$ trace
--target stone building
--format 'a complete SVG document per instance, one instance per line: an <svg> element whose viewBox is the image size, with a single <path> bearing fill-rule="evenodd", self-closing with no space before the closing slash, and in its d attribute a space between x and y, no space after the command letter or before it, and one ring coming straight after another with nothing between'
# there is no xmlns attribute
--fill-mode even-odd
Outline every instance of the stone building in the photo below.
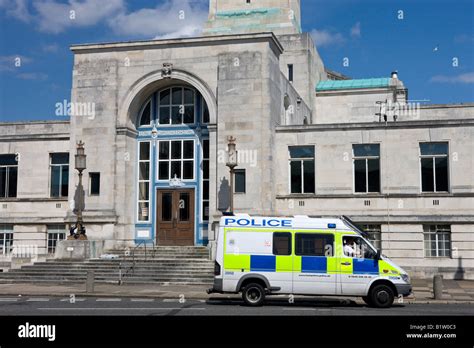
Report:
<svg viewBox="0 0 474 348"><path fill-rule="evenodd" d="M250 1L211 0L208 21L200 37L159 40L73 45L74 62L70 120L0 123L0 250L6 260L9 251L23 245L34 245L42 256L52 252L76 218L73 211L78 179L74 164L77 141L84 140L87 157L87 169L84 174L85 207L84 218L89 239L106 240L106 246L112 248L134 245L142 241L159 245L214 245L215 229L220 217L229 207L229 171L226 165L227 137L236 137L239 160L233 189L235 212L263 215L349 216L370 234L374 242L383 252L418 277L441 271L447 277L473 277L474 257L474 104L421 106L409 102L407 88L394 72L386 77L355 80L325 68L310 35L301 32L300 0L272 0Z"/></svg>

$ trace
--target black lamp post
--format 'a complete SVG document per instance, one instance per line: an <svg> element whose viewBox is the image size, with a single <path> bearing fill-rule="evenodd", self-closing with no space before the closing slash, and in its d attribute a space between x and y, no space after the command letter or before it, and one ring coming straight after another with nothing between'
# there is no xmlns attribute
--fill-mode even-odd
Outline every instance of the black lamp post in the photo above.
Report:
<svg viewBox="0 0 474 348"><path fill-rule="evenodd" d="M227 137L228 143L228 156L226 166L229 167L230 171L230 213L233 214L234 212L234 204L233 200L234 186L234 171L238 164L238 152L236 149L236 143L235 145L236 138L232 136Z"/></svg>
<svg viewBox="0 0 474 348"><path fill-rule="evenodd" d="M82 212L84 205L84 198L83 193L82 178L83 172L86 168L86 157L87 157L85 153L84 144L81 139L77 144L77 151L75 157L75 169L78 170L79 176L79 185L78 183L79 199L77 213L77 221L76 225L80 240L81 239L87 239L83 225L83 219Z"/></svg>

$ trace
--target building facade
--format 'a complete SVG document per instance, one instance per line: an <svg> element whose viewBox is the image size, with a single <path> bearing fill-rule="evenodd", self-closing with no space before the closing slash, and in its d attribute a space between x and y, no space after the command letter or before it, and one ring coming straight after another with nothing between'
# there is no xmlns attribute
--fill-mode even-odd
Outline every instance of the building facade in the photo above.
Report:
<svg viewBox="0 0 474 348"><path fill-rule="evenodd" d="M295 0L237 1L211 0L209 18L201 37L175 39L79 45L71 46L74 57L70 120L0 124L0 239L3 256L22 245L34 245L40 255L52 254L58 240L65 237L67 228L75 221L74 207L78 181L74 163L77 141L85 142L88 169L84 172L85 208L84 217L89 239L104 240L108 248L126 247L143 242L158 245L207 245L214 248L216 227L222 212L229 210L229 192L234 190L234 212L261 215L349 216L368 232L376 245L388 256L420 278L439 271L447 277L473 278L474 263L474 104L421 106L409 102L407 89L395 73L383 78L356 80L326 69L309 34L301 32L300 3ZM236 137L239 163L235 175L235 185L231 189L226 154L229 136Z"/></svg>

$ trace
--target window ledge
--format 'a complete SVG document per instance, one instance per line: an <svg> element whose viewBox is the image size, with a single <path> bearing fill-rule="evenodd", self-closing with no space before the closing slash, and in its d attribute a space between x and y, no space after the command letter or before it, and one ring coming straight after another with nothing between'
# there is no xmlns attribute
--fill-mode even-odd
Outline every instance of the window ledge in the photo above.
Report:
<svg viewBox="0 0 474 348"><path fill-rule="evenodd" d="M68 198L66 197L53 198L49 197L44 197L46 198L0 198L0 202L2 203L6 203L10 202L14 203L21 202L68 202Z"/></svg>

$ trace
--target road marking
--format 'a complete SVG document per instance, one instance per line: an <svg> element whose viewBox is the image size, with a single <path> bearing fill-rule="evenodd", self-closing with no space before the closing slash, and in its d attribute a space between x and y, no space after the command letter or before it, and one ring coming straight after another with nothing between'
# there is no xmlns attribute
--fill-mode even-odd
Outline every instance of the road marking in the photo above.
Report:
<svg viewBox="0 0 474 348"><path fill-rule="evenodd" d="M62 302L71 302L71 303L78 302L83 302L87 300L84 298L75 298L72 302L71 300L71 298L65 298L60 300Z"/></svg>
<svg viewBox="0 0 474 348"><path fill-rule="evenodd" d="M154 299L131 299L131 302L154 302Z"/></svg>
<svg viewBox="0 0 474 348"><path fill-rule="evenodd" d="M96 302L118 302L122 301L121 299L117 298L104 298L102 299L96 299Z"/></svg>
<svg viewBox="0 0 474 348"><path fill-rule="evenodd" d="M163 299L163 302L168 303L174 302L178 302L180 300L178 299Z"/></svg>
<svg viewBox="0 0 474 348"><path fill-rule="evenodd" d="M0 302L15 302L19 300L16 298L2 298L1 297Z"/></svg>
<svg viewBox="0 0 474 348"><path fill-rule="evenodd" d="M50 301L50 299L44 298L31 298L25 301L30 302L46 302Z"/></svg>
<svg viewBox="0 0 474 348"><path fill-rule="evenodd" d="M86 308L82 308L78 307L80 308L38 308L38 310L54 311L57 310L61 311L72 310L76 311L79 310L100 310L98 311L108 310L159 310L206 310L206 308L183 308L179 307L175 308L158 308L154 307L148 308L132 308L128 307L118 308L98 308L92 307Z"/></svg>

